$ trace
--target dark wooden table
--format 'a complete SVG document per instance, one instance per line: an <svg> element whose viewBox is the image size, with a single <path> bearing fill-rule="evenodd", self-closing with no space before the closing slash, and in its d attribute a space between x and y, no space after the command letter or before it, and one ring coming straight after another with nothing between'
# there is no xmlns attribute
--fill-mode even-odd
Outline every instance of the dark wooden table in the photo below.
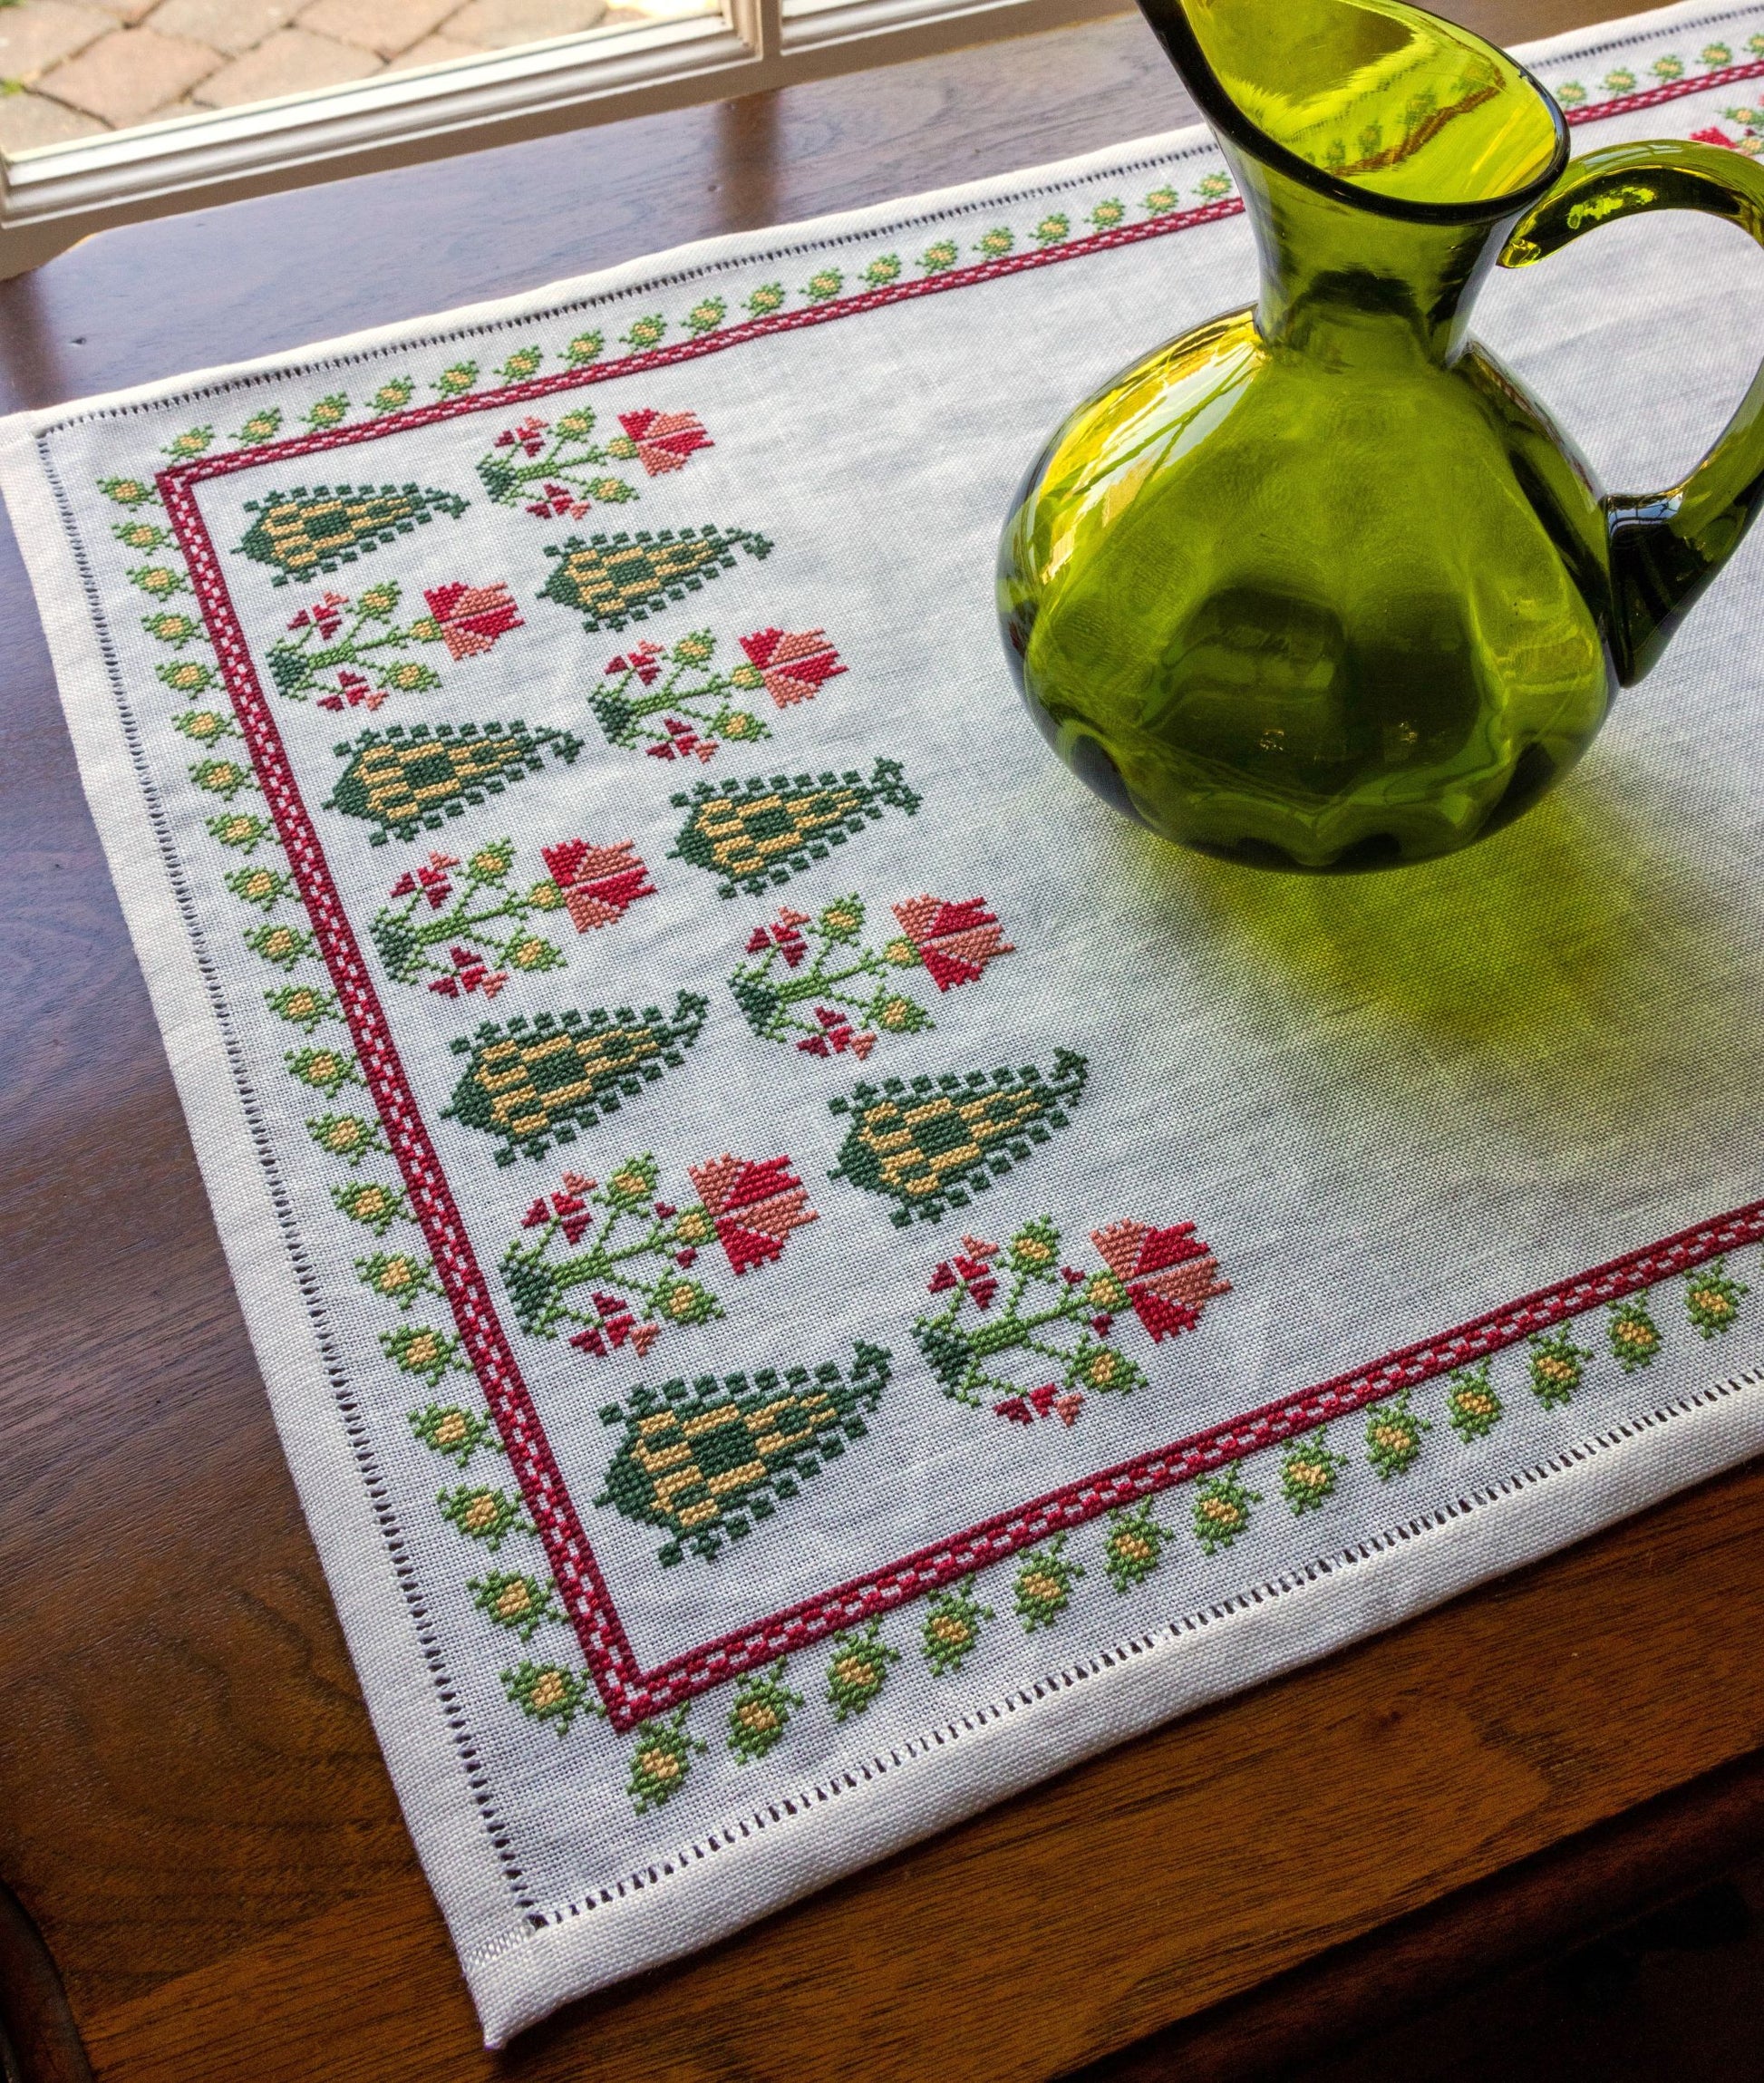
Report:
<svg viewBox="0 0 1764 2083"><path fill-rule="evenodd" d="M1748 1468L1390 1635L1119 1750L686 1962L577 2006L496 2059L485 2055L441 1923L413 1860L276 1443L143 990L79 787L24 573L9 539L0 553L0 1870L53 1954L94 2069L116 2083L462 2083L469 2078L1039 2080L1164 2033L1109 2067L1118 2076L1224 2078L1284 2064L1394 2003L1634 1908L1764 1837L1764 1468ZM1112 142L1186 120L1175 81L1135 17L110 234L0 289L0 373L8 407L47 402L499 294L694 237L863 202ZM30 1923L0 1895L0 2015L30 2083L82 2076L83 2058ZM1460 0L1464 19L1507 42L1596 18L1602 0Z"/></svg>

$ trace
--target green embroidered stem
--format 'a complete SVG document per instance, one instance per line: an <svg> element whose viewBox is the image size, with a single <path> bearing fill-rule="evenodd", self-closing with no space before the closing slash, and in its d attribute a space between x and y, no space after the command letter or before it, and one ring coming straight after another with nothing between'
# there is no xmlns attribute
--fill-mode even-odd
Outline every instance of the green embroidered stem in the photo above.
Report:
<svg viewBox="0 0 1764 2083"><path fill-rule="evenodd" d="M921 1006L894 985L893 972L920 965L921 953L907 935L898 935L879 949L858 946L866 918L862 901L855 894L829 904L815 916L783 907L771 925L755 928L745 947L751 960L739 965L728 979L732 993L752 1031L764 1040L783 1042L795 1038L798 1050L823 1056L849 1051L861 1061L867 1057L881 1031L901 1034L928 1029L934 1022ZM857 1032L838 1006L856 1013L860 1025Z"/></svg>
<svg viewBox="0 0 1764 2083"><path fill-rule="evenodd" d="M827 681L847 670L819 628L797 634L770 627L739 638L741 659L725 671L713 664L717 641L709 630L692 631L668 647L653 641L640 642L609 662L604 673L614 683L589 696L590 705L609 743L634 750L649 735L651 718L664 717L664 731L643 748L654 758L711 760L722 741L753 742L771 736L770 726L736 698L764 693L779 710L811 700Z"/></svg>
<svg viewBox="0 0 1764 2083"><path fill-rule="evenodd" d="M595 441L596 413L585 404L567 411L553 422L534 415L498 435L491 449L477 464L478 475L491 500L509 507L522 503L531 487L538 487L539 497L526 503L527 512L543 518L582 518L593 503L617 504L639 498L639 489L626 479L606 471L609 464L640 461L650 477L679 470L696 451L712 446L695 413L637 412L621 415L622 431L603 442Z"/></svg>
<svg viewBox="0 0 1764 2083"><path fill-rule="evenodd" d="M430 589L425 597L428 612L402 627L393 619L402 595L398 583L385 580L354 597L330 591L291 618L288 636L270 647L268 661L271 680L279 694L302 702L315 694L320 707L334 711L358 705L376 711L393 693L416 693L439 685L441 678L412 647L441 645L454 660L482 654L521 621L506 584L473 587L456 582Z"/></svg>
<svg viewBox="0 0 1764 2083"><path fill-rule="evenodd" d="M562 910L567 896L549 876L524 890L508 887L517 849L506 838L480 848L464 861L462 882L456 886L451 875L463 865L455 857L432 851L425 867L402 875L391 887L391 902L373 917L369 932L393 981L409 985L432 976L429 988L450 997L476 988L493 998L508 974L489 974L489 965L459 951L438 960L435 950L482 949L509 971L536 973L561 966L565 955L553 943L525 926L529 916ZM508 929L499 934L486 929L505 924Z"/></svg>
<svg viewBox="0 0 1764 2083"><path fill-rule="evenodd" d="M676 1209L654 1199L660 1169L652 1155L626 1158L602 1184L567 1173L563 1193L535 1201L524 1218L523 1227L538 1232L530 1243L512 1243L501 1262L501 1274L521 1328L532 1336L557 1339L570 1324L581 1327L568 1342L583 1351L604 1354L627 1342L641 1357L664 1324L702 1323L722 1316L722 1303L711 1291L679 1269L693 1264L699 1249L716 1241L714 1218L703 1205ZM558 1242L576 1249L571 1256L550 1255ZM575 1298L583 1287L594 1291L592 1303ZM645 1321L633 1321L633 1302Z"/></svg>
<svg viewBox="0 0 1764 2083"><path fill-rule="evenodd" d="M1126 1393L1144 1385L1146 1376L1129 1359L1100 1342L1112 1328L1112 1316L1130 1303L1126 1285L1108 1269L1085 1275L1061 1265L1061 1233L1047 1217L1030 1222L1011 1239L999 1267L1000 1247L980 1238L964 1237L964 1252L938 1265L928 1290L951 1295L942 1313L915 1323L915 1338L949 1397L977 1409L992 1404L1003 1415L1030 1422L1022 1384L993 1370L993 1362L1013 1351L1032 1351L1058 1367L1060 1392L1050 1406L1068 1425L1073 1421L1087 1389ZM1076 1342L1055 1343L1035 1336L1052 1325L1086 1324ZM956 1321L970 1304L985 1319L970 1329ZM1003 1270L1011 1276L1003 1308L993 1313ZM1024 1406L1022 1416L994 1397Z"/></svg>

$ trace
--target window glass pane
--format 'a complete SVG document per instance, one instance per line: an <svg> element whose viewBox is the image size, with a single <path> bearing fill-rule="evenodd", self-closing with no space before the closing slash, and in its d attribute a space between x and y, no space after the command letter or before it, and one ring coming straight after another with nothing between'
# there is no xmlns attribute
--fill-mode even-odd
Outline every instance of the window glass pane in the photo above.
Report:
<svg viewBox="0 0 1764 2083"><path fill-rule="evenodd" d="M645 25L719 15L715 0L20 0L9 6L0 0L0 151L14 153L101 133L302 93L570 36L592 46Z"/></svg>

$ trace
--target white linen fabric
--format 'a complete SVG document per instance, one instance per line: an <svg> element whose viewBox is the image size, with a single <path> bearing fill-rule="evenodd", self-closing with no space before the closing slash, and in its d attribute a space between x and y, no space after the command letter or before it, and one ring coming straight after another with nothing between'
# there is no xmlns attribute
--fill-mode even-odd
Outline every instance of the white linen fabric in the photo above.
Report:
<svg viewBox="0 0 1764 2083"><path fill-rule="evenodd" d="M1397 1620L1724 1468L1764 1444L1759 1239L1764 759L1757 736L1759 543L1746 546L1568 783L1497 839L1422 870L1334 881L1259 876L1168 848L1106 809L1051 758L1013 694L992 606L994 544L1015 484L1062 412L1152 344L1253 295L1251 242L1208 135L1193 131L885 208L691 247L523 297L6 421L0 463L81 761L284 1440L401 1799L493 2046L569 1998L693 1948L1104 1746ZM1486 290L1474 328L1573 431L1607 485L1668 482L1711 441L1750 376L1764 260L1720 225L1687 217L1621 226ZM1687 6L1527 52L1591 144L1701 131L1755 149L1764 9Z"/></svg>

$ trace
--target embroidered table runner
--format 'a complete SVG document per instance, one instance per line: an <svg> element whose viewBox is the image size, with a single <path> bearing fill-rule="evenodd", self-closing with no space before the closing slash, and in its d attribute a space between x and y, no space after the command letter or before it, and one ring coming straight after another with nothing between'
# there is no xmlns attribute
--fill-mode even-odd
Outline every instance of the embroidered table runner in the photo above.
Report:
<svg viewBox="0 0 1764 2083"><path fill-rule="evenodd" d="M1191 131L944 195L684 250L518 300L7 422L0 470L53 650L71 727L287 1450L402 1801L493 2045L569 1997L687 1950L1110 1742L1391 1622L1722 1468L1764 1443L1759 1279L1764 752L1753 730L1760 546L1744 550L1566 787L1472 854L1396 875L1322 881L1257 875L1167 848L1093 799L1049 756L1013 697L993 617L993 546L1014 485L1063 411L1149 345L1252 294L1250 240L1210 139ZM1588 446L1607 482L1664 482L1711 439L1751 372L1758 261L1720 226L1624 226L1488 291L1477 327ZM1586 141L1688 133L1758 150L1764 10L1689 8L1560 41L1531 54Z"/></svg>

